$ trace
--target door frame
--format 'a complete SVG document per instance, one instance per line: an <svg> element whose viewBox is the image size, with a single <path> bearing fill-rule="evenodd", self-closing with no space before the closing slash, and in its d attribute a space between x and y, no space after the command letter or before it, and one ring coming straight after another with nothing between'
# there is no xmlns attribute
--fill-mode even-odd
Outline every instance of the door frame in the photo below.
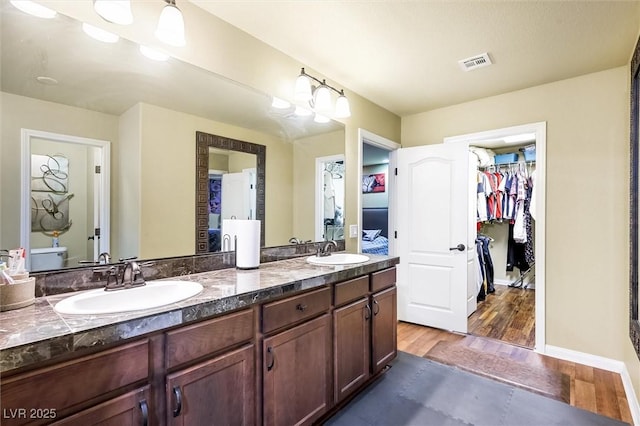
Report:
<svg viewBox="0 0 640 426"><path fill-rule="evenodd" d="M45 139L60 142L99 148L102 152L100 164L94 164L100 167L100 191L98 196L102 198L102 205L99 212L100 221L99 225L101 236L99 246L99 253L109 252L110 244L110 142L101 140L75 136L22 128L21 133L21 179L20 202L21 213L20 228L20 246L25 249L26 269L30 270L30 245L31 223L31 208L30 204L31 196L31 139L36 138Z"/></svg>
<svg viewBox="0 0 640 426"><path fill-rule="evenodd" d="M535 340L534 352L545 354L546 341L546 309L545 305L546 283L546 242L545 238L546 232L546 121L526 124L444 138L444 143L460 143L468 145L492 139L498 139L517 134L530 133L535 133L536 137L536 187L535 185L537 209L535 229Z"/></svg>
<svg viewBox="0 0 640 426"><path fill-rule="evenodd" d="M392 256L396 255L396 249L395 238L391 238L391 234L396 228L396 185L396 177L391 171L396 169L396 158L394 151L400 148L400 144L362 128L358 128L357 163L358 176L356 180L357 190L357 236L357 247L356 252L361 253L362 212L362 180L363 156L363 144L365 143L390 151L389 160L389 171L386 184L389 192L388 211L389 217L388 221L389 241L389 248L388 255Z"/></svg>

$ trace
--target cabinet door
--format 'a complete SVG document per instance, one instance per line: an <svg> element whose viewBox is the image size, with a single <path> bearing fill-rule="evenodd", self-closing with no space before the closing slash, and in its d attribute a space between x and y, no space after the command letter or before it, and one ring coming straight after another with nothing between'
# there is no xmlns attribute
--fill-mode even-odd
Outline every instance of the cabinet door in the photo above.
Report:
<svg viewBox="0 0 640 426"><path fill-rule="evenodd" d="M88 425L111 426L146 426L149 422L149 417L151 408L148 404L149 398L149 386L142 388L125 394L84 410L72 416L54 423L55 426L84 426Z"/></svg>
<svg viewBox="0 0 640 426"><path fill-rule="evenodd" d="M335 402L338 402L355 390L370 377L370 324L372 312L368 302L368 298L364 298L334 311L334 392Z"/></svg>
<svg viewBox="0 0 640 426"><path fill-rule="evenodd" d="M248 345L237 350L168 375L166 380L167 424L174 425L253 425L255 421L255 380L254 345Z"/></svg>
<svg viewBox="0 0 640 426"><path fill-rule="evenodd" d="M263 340L264 359L263 366L263 385L264 425L295 425L310 424L328 410L331 404L331 372L332 368L331 353L331 317L327 314Z"/></svg>
<svg viewBox="0 0 640 426"><path fill-rule="evenodd" d="M397 293L396 286L387 290L372 295L372 309L373 313L372 322L372 368L374 374L382 370L397 354Z"/></svg>

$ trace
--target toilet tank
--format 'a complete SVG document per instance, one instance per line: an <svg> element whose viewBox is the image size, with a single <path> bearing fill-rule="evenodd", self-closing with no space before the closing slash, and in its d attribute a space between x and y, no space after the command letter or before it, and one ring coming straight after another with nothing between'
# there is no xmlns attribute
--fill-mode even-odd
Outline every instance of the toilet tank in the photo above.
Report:
<svg viewBox="0 0 640 426"><path fill-rule="evenodd" d="M44 248L34 248L30 250L31 260L30 271L39 271L44 270L59 269L64 267L65 260L67 251L67 247L48 247Z"/></svg>

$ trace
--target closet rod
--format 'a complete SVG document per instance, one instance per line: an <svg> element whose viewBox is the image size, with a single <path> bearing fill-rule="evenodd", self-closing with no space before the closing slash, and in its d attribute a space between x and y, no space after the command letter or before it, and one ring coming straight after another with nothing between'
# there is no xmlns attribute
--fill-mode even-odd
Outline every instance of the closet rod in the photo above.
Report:
<svg viewBox="0 0 640 426"><path fill-rule="evenodd" d="M502 163L497 165L493 165L480 167L477 168L484 170L491 168L498 168L503 166L520 165L522 164L527 165L533 165L537 162L534 160L530 161L520 161L516 162Z"/></svg>

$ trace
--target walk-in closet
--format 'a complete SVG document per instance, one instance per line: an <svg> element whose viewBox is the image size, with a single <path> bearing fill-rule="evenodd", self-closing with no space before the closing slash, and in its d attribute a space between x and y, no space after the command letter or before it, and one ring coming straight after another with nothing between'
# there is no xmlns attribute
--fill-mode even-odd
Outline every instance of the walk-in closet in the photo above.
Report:
<svg viewBox="0 0 640 426"><path fill-rule="evenodd" d="M477 161L476 173L470 184L476 188L476 199L477 221L476 225L477 279L477 310L468 317L468 328L470 334L494 338L522 346L533 348L535 344L535 231L536 202L534 189L536 178L536 147L534 138L516 144L490 143L470 147L472 161Z"/></svg>

